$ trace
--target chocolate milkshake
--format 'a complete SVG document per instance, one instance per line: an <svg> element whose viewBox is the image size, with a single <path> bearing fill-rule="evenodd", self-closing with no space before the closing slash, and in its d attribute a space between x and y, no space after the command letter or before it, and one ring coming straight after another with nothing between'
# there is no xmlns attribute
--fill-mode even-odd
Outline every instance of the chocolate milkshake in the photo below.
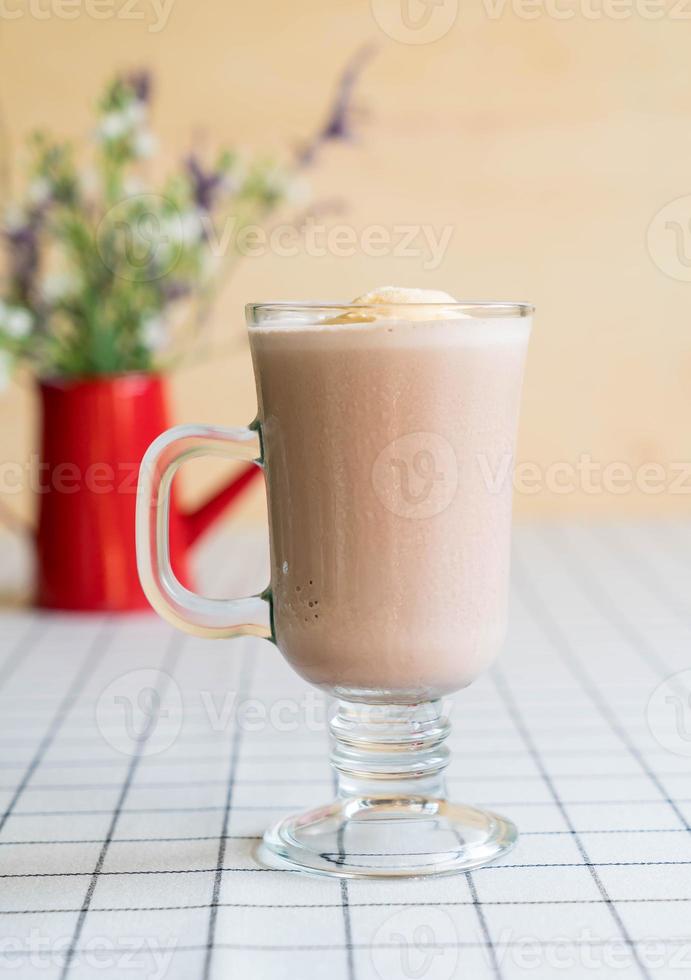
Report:
<svg viewBox="0 0 691 980"><path fill-rule="evenodd" d="M274 631L278 646L295 669L310 682L346 698L374 700L395 692L410 700L429 700L467 685L488 666L503 641L506 619L511 507L511 471L524 360L530 328L530 308L517 304L457 304L449 295L416 291L384 290L362 298L359 310L316 307L309 313L261 306L250 320L250 340L256 376L270 518Z"/></svg>
<svg viewBox="0 0 691 980"><path fill-rule="evenodd" d="M444 781L450 727L439 698L470 683L496 655L505 631L510 529L512 463L522 374L533 308L521 303L457 303L448 294L387 288L347 305L264 303L247 308L259 403L258 422L250 428L185 425L158 436L143 458L138 494L137 542L141 581L153 605L172 623L197 635L220 638L251 634L271 639L300 675L337 697L329 724L337 792L333 801L286 817L267 830L256 856L267 867L355 878L399 878L467 872L506 854L518 839L515 825L501 815L447 799ZM169 561L168 522L172 478L182 462L204 454L263 462L267 482L272 565L270 588L253 597L218 600L191 593L176 580Z"/></svg>

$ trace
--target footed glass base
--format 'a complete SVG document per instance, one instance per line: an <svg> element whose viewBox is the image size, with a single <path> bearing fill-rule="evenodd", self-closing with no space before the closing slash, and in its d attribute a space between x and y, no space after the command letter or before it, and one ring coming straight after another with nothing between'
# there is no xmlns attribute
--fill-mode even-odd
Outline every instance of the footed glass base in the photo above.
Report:
<svg viewBox="0 0 691 980"><path fill-rule="evenodd" d="M486 864L508 852L518 838L513 823L493 813L447 801L443 775L450 753L444 742L450 729L437 701L418 704L364 703L341 700L330 725L334 745L331 758L337 776L338 796L336 802L286 818L266 832L257 856L263 865L342 877L411 877L460 873Z"/></svg>
<svg viewBox="0 0 691 980"><path fill-rule="evenodd" d="M423 796L405 798L354 798L339 800L329 805L286 818L266 833L258 853L259 860L267 867L297 869L314 873L342 877L411 877L460 873L482 866L508 852L518 839L515 825L500 816L468 806L454 805L443 799Z"/></svg>

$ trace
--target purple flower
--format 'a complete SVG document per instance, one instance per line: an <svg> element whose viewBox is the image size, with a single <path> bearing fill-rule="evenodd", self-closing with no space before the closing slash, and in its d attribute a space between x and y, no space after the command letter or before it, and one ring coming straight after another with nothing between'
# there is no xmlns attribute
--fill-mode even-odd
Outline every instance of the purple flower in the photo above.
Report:
<svg viewBox="0 0 691 980"><path fill-rule="evenodd" d="M29 305L40 263L39 244L39 233L43 219L43 209L37 208L30 212L26 221L17 227L5 230L5 235L9 245L10 261L10 275L19 297L25 304Z"/></svg>
<svg viewBox="0 0 691 980"><path fill-rule="evenodd" d="M213 171L205 172L195 155L191 154L185 162L186 168L191 179L194 200L198 207L208 212L212 209L216 195L224 180L224 174L219 171Z"/></svg>
<svg viewBox="0 0 691 980"><path fill-rule="evenodd" d="M151 99L152 85L151 74L145 70L139 70L130 73L124 77L123 81L134 93L137 100L143 103L149 103Z"/></svg>
<svg viewBox="0 0 691 980"><path fill-rule="evenodd" d="M191 286L181 280L169 279L164 278L161 282L161 293L166 304L174 302L188 295L191 291Z"/></svg>
<svg viewBox="0 0 691 980"><path fill-rule="evenodd" d="M298 165L307 165L313 161L321 145L332 140L348 140L352 138L353 93L362 71L375 52L375 47L371 45L359 50L346 65L338 83L336 93L325 122L309 143L300 149L297 154Z"/></svg>

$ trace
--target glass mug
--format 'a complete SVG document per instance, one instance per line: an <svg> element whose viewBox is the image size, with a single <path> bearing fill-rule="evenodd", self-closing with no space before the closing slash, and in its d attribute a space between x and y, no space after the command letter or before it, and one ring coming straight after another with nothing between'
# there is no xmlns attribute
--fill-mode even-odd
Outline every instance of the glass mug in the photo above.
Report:
<svg viewBox="0 0 691 980"><path fill-rule="evenodd" d="M270 639L301 676L337 699L330 727L338 789L336 801L285 819L265 833L258 857L266 865L350 877L411 876L455 873L478 867L506 852L518 838L514 825L499 815L447 801L444 784L449 726L441 711L441 698L466 686L492 662L505 634L509 564L513 457L524 363L533 309L528 304L485 302L362 306L276 303L249 305L247 315L258 400L258 416L248 429L180 425L159 437L144 455L138 491L137 544L141 583L153 607L172 624L195 635L220 638L251 634ZM178 467L189 458L211 454L255 462L265 473L270 527L271 585L258 596L229 600L203 598L185 588L175 578L169 559L168 524L171 482Z"/></svg>

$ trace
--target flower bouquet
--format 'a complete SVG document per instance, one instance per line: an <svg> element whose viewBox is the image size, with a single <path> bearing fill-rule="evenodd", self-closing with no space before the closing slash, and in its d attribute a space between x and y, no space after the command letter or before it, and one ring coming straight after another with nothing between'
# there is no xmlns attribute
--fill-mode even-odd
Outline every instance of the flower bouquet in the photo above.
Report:
<svg viewBox="0 0 691 980"><path fill-rule="evenodd" d="M70 145L39 132L30 138L28 177L22 196L7 207L1 232L7 251L6 277L0 288L0 379L19 367L36 380L42 409L41 447L38 480L34 480L40 501L37 537L39 604L52 608L117 610L146 607L136 571L133 543L135 490L138 467L145 448L168 425L164 373L190 351L211 308L213 297L238 255L234 249L219 249L215 229L232 220L236 235L245 227L264 223L278 206L304 195L304 172L322 142L347 136L351 89L365 59L361 52L346 69L327 120L311 140L284 162L223 148L209 164L193 152L158 185L147 180L148 162L158 147L150 126L151 78L144 72L115 77L100 97L88 166ZM187 549L259 471L252 465L192 515L172 507L171 536L177 575L185 582Z"/></svg>

